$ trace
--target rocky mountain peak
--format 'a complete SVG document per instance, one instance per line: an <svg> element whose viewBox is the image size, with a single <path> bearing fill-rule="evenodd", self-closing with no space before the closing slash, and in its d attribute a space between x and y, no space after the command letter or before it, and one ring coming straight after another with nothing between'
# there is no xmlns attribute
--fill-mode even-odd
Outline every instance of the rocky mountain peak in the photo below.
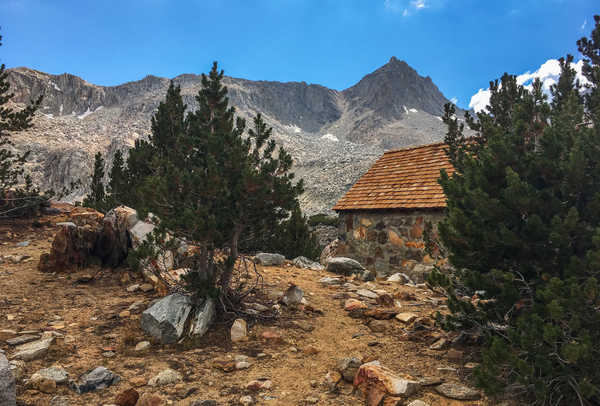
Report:
<svg viewBox="0 0 600 406"><path fill-rule="evenodd" d="M442 114L444 105L448 101L433 83L429 77L420 76L417 71L405 62L393 56L386 64L366 76L355 85L347 89L343 93L350 101L351 107L360 112L365 111L375 111L384 118L389 120L400 118L412 109L423 111L429 114L438 116Z"/></svg>

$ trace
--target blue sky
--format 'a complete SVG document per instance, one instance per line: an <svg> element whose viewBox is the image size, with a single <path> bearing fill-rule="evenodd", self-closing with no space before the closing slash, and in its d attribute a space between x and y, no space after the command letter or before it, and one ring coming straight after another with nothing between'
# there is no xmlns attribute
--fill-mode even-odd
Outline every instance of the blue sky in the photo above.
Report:
<svg viewBox="0 0 600 406"><path fill-rule="evenodd" d="M4 0L0 0L0 25L4 43L0 51L0 60L10 67L25 66L51 73L73 73L95 84L112 85L139 79L148 74L170 77L183 73L200 73L208 70L212 61L217 59L227 75L257 80L302 81L320 84L340 90L348 87L395 56L411 65L423 76L430 76L447 98L457 98L459 106L466 107L472 95L505 72L520 74L538 69L545 61L571 53L578 59L575 41L591 31L593 13L600 13L598 0L265 0Z"/></svg>

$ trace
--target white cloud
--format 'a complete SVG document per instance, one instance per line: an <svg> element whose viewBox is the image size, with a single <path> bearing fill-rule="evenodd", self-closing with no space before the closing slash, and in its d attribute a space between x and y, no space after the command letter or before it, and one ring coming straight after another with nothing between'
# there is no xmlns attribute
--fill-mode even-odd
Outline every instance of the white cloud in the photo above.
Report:
<svg viewBox="0 0 600 406"><path fill-rule="evenodd" d="M542 83L543 91L550 96L550 90L551 86L557 83L560 75L560 62L556 59L549 59L533 72L528 71L517 76L517 83L530 90L532 89L532 83L538 77ZM484 111L489 103L491 93L489 89L481 89L471 97L469 107L476 111ZM588 84L587 80L582 74L583 60L570 64L576 72L576 77L579 81L581 85Z"/></svg>
<svg viewBox="0 0 600 406"><path fill-rule="evenodd" d="M456 105L458 102L458 98L456 97L454 97L450 99L450 102Z"/></svg>
<svg viewBox="0 0 600 406"><path fill-rule="evenodd" d="M583 31L584 31L586 27L587 23L587 19L586 18L580 28L582 32Z"/></svg>
<svg viewBox="0 0 600 406"><path fill-rule="evenodd" d="M432 1L443 2L440 0L384 0L384 8L388 11L395 13L401 13L402 16L406 17L427 8L431 6Z"/></svg>

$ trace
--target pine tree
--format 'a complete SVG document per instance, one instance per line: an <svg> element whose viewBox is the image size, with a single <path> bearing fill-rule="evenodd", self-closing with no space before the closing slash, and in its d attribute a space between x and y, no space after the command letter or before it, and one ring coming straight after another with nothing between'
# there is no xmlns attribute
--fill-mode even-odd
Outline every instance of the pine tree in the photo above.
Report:
<svg viewBox="0 0 600 406"><path fill-rule="evenodd" d="M279 247L277 251L289 258L294 258L299 256L303 256L313 260L319 259L320 249L316 238L309 226L307 219L302 213L298 205L292 210L290 218L283 222L280 227L276 240Z"/></svg>
<svg viewBox="0 0 600 406"><path fill-rule="evenodd" d="M155 151L138 190L138 200L145 211L151 211L161 219L161 227L179 238L184 238L199 247L200 252L187 279L189 288L200 295L212 294L231 299L235 296L230 289L231 279L239 252L240 236L261 218L284 219L297 204L297 197L302 191L302 182L293 183L292 158L283 148L278 148L271 138L272 129L268 128L259 114L254 120L254 125L245 136L246 125L244 120L235 117L235 109L229 106L226 87L222 84L223 74L214 63L210 73L202 76L202 87L196 98L198 109L184 117L185 108L178 87L170 86L166 100L160 106L153 119L153 132L148 144L140 143L139 148L146 151ZM226 253L224 259L216 259L216 250Z"/></svg>
<svg viewBox="0 0 600 406"><path fill-rule="evenodd" d="M583 39L578 44L586 59L584 72L591 84L583 99L571 65L572 56L560 60L561 77L551 90L552 99L549 103L538 80L530 91L518 84L515 76L505 75L490 85L491 95L488 111L477 114L477 120L467 115L466 121L477 134L474 138L464 137L462 124L455 118L453 105L446 106L444 120L448 126L448 155L456 170L452 177L443 172L440 182L447 197L448 215L439 226L439 233L456 273L452 276L433 274L431 282L445 286L449 295L448 307L453 314L440 319L449 328L469 329L485 338L481 365L475 375L479 384L491 394L506 391L520 393L529 398L528 404L587 405L600 403L600 371L597 367L597 355L600 350L600 288L598 281L600 265L600 117L598 110L599 84L600 18L596 17L596 24L591 41Z"/></svg>
<svg viewBox="0 0 600 406"><path fill-rule="evenodd" d="M15 133L32 127L32 120L42 101L42 96L21 110L16 110L9 104L15 95L10 92L10 85L8 81L8 73L3 63L0 67L0 218L30 214L46 201L32 185L31 179L24 175L24 166L30 151L20 153L15 150L11 137ZM2 44L2 36L0 36L0 47Z"/></svg>
<svg viewBox="0 0 600 406"><path fill-rule="evenodd" d="M123 153L119 150L117 150L114 155L111 169L109 175L109 182L106 199L106 203L108 210L124 203L128 190L127 186L126 170L124 164Z"/></svg>
<svg viewBox="0 0 600 406"><path fill-rule="evenodd" d="M180 142L183 138L183 134L186 128L185 115L186 106L183 102L181 95L180 86L176 85L171 81L164 101L160 103L152 119L151 126L151 134L148 141L141 139L136 141L134 148L130 149L127 161L127 168L125 172L126 182L125 192L121 199L122 203L137 209L143 209L145 205L145 199L140 196L144 193L142 189L145 180L159 172L164 171L164 164L170 160L177 160L176 155L183 153L183 146Z"/></svg>
<svg viewBox="0 0 600 406"><path fill-rule="evenodd" d="M94 167L92 177L90 184L90 192L84 199L82 203L85 207L89 207L104 213L107 205L105 189L103 181L105 170L105 162L102 155L99 151L95 156Z"/></svg>

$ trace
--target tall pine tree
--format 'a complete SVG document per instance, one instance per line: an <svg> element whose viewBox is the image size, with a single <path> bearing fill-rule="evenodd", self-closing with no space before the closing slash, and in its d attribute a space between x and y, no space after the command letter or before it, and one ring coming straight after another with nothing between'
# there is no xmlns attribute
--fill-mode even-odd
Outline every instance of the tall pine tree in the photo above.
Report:
<svg viewBox="0 0 600 406"><path fill-rule="evenodd" d="M259 114L254 120L254 126L245 135L246 121L235 117L235 109L229 105L226 87L222 85L223 71L219 71L215 62L209 74L202 76L202 87L196 98L198 109L184 117L185 106L181 100L179 88L172 85L153 119L152 134L148 143L139 143L129 156L137 157L149 153L153 156L147 168L139 171L143 178L137 192L138 206L157 215L161 220L161 227L177 237L184 238L200 248L187 279L191 290L200 295L215 294L225 298L233 298L230 287L233 270L239 254L239 241L242 234L261 217L286 218L297 203L297 197L302 191L302 182L293 183L292 158L283 148L278 148L271 138L272 131ZM226 256L217 258L217 249Z"/></svg>
<svg viewBox="0 0 600 406"><path fill-rule="evenodd" d="M451 314L443 319L447 327L470 329L486 338L481 367L476 372L477 382L490 393L506 391L528 396L528 404L579 405L600 404L600 371L597 367L597 355L600 351L600 193L600 143L599 84L600 18L595 17L596 24L591 40L583 39L578 43L586 61L584 71L590 84L588 89L581 89L575 78L571 56L561 60L561 77L551 90L552 99L549 103L538 80L530 91L518 83L515 76L507 75L490 84L491 98L487 111L478 113L476 120L468 116L466 121L477 134L474 138L464 137L462 124L455 119L453 106L447 105L444 120L448 126L448 155L456 170L452 177L443 172L440 182L447 197L448 215L439 226L439 233L456 273L451 277L434 274L431 281L447 288Z"/></svg>
<svg viewBox="0 0 600 406"><path fill-rule="evenodd" d="M105 187L103 182L105 171L105 162L102 155L99 151L95 156L94 166L92 176L90 183L90 192L84 199L82 203L85 207L89 207L104 213L107 205Z"/></svg>
<svg viewBox="0 0 600 406"><path fill-rule="evenodd" d="M3 63L0 67L0 218L30 214L46 200L32 186L31 180L28 176L24 176L24 166L30 151L19 153L15 148L11 138L14 133L25 130L32 127L32 119L42 100L42 96L23 109L17 111L10 103L14 96L10 91L10 85L8 81L8 73ZM0 36L0 47L2 44L2 36Z"/></svg>

